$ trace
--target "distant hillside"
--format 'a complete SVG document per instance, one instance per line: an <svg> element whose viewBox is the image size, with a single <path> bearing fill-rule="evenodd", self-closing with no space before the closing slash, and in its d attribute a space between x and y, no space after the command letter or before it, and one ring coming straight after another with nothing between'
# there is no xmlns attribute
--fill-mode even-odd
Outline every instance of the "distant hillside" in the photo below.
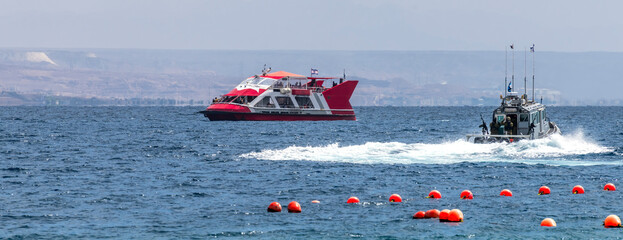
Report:
<svg viewBox="0 0 623 240"><path fill-rule="evenodd" d="M319 69L321 76L341 76L345 68L348 79L359 79L360 83L352 99L353 105L493 105L499 103L499 96L504 88L504 52L412 51L234 51L174 50L28 49L0 49L0 91L15 92L25 95L58 96L85 98L120 99L142 98L157 99L174 99L178 101L206 101L227 92L246 77L259 73L265 63L274 69L308 75L311 67ZM623 53L570 53L536 52L536 79L537 99L542 96L545 103L553 105L622 105L623 101L618 89L623 88L623 67ZM524 65L523 52L515 52L515 75L517 91L523 92ZM5 95L0 101L0 105L15 105L16 101ZM528 78L531 85L531 60L528 59ZM509 57L509 79L512 70Z"/></svg>

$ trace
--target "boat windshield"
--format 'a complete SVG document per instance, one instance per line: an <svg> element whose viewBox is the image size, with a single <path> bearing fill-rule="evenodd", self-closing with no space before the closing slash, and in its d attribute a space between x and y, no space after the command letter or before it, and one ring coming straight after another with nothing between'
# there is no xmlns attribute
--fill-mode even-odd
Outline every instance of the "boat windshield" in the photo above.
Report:
<svg viewBox="0 0 623 240"><path fill-rule="evenodd" d="M276 80L271 78L257 77L252 77L246 79L239 84L242 86L250 85L263 86L271 86Z"/></svg>

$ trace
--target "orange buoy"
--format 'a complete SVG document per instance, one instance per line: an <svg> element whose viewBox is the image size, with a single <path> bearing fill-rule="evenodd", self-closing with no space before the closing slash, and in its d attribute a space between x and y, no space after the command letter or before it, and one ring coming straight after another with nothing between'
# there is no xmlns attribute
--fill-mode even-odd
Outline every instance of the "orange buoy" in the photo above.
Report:
<svg viewBox="0 0 623 240"><path fill-rule="evenodd" d="M312 200L311 203L316 203L316 204L321 202L318 200Z"/></svg>
<svg viewBox="0 0 623 240"><path fill-rule="evenodd" d="M450 222L463 222L463 213L458 209L453 209L449 212L448 217L447 221L448 220Z"/></svg>
<svg viewBox="0 0 623 240"><path fill-rule="evenodd" d="M546 186L543 186L539 188L538 196L539 195L546 195L551 193L550 188Z"/></svg>
<svg viewBox="0 0 623 240"><path fill-rule="evenodd" d="M604 223L604 227L607 228L617 228L622 226L620 218L616 215L610 215L605 219Z"/></svg>
<svg viewBox="0 0 623 240"><path fill-rule="evenodd" d="M440 211L439 215L438 218L439 216L439 221L442 222L447 222L448 220L448 218L450 211L449 209L442 209L444 210Z"/></svg>
<svg viewBox="0 0 623 240"><path fill-rule="evenodd" d="M390 202L402 202L402 199L400 195L396 194L392 194L389 199Z"/></svg>
<svg viewBox="0 0 623 240"><path fill-rule="evenodd" d="M421 219L425 218L426 213L423 211L419 211L417 212L413 215L413 219Z"/></svg>
<svg viewBox="0 0 623 240"><path fill-rule="evenodd" d="M465 191L462 191L460 195L460 199L473 199L473 195L471 191L467 190L463 190Z"/></svg>
<svg viewBox="0 0 623 240"><path fill-rule="evenodd" d="M500 196L509 196L509 197L513 196L511 191L507 189L503 189L500 194Z"/></svg>
<svg viewBox="0 0 623 240"><path fill-rule="evenodd" d="M347 204L354 203L358 203L361 201L356 197L353 196L351 197L347 200Z"/></svg>
<svg viewBox="0 0 623 240"><path fill-rule="evenodd" d="M436 209L432 209L425 212L425 218L438 218L440 213L440 211Z"/></svg>
<svg viewBox="0 0 623 240"><path fill-rule="evenodd" d="M615 185L611 183L609 183L605 185L604 188L605 191L615 191L616 189Z"/></svg>
<svg viewBox="0 0 623 240"><path fill-rule="evenodd" d="M282 210L282 209L281 205L277 202L273 202L269 204L267 211L270 212L281 212Z"/></svg>
<svg viewBox="0 0 623 240"><path fill-rule="evenodd" d="M293 201L288 204L288 212L295 213L300 213L301 211L301 207L299 203L295 201Z"/></svg>
<svg viewBox="0 0 623 240"><path fill-rule="evenodd" d="M551 218L545 218L543 221L542 219L541 226L548 227L556 227L556 222Z"/></svg>
<svg viewBox="0 0 623 240"><path fill-rule="evenodd" d="M442 197L441 193L437 190L433 190L428 194L427 198L431 198L438 199Z"/></svg>
<svg viewBox="0 0 623 240"><path fill-rule="evenodd" d="M573 187L572 192L574 194L584 194L584 188L582 186L578 185L577 185Z"/></svg>

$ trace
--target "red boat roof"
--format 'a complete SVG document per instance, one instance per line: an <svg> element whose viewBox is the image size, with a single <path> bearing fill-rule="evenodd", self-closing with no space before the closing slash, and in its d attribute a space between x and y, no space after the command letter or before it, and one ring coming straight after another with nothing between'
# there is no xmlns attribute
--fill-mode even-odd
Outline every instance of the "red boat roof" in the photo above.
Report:
<svg viewBox="0 0 623 240"><path fill-rule="evenodd" d="M287 72L283 71L277 71L279 72L270 73L263 76L264 77L272 78L275 79L279 79L285 77L293 77L302 78L306 78L305 76L297 74Z"/></svg>

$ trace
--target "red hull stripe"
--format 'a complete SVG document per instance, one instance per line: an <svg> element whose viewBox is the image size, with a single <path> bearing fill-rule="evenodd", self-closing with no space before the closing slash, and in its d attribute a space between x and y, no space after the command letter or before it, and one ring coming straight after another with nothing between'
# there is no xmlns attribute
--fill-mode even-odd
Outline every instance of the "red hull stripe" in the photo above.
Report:
<svg viewBox="0 0 623 240"><path fill-rule="evenodd" d="M220 103L216 103L209 106L206 110L207 111L219 111L238 112L250 112L249 108L247 107L237 105L233 104Z"/></svg>
<svg viewBox="0 0 623 240"><path fill-rule="evenodd" d="M204 116L208 118L212 121L316 121L339 120L356 120L356 115L322 115L300 114L273 114L251 113L221 112L223 111L203 111Z"/></svg>
<svg viewBox="0 0 623 240"><path fill-rule="evenodd" d="M331 111L332 114L343 115L353 115L355 114L354 111Z"/></svg>

